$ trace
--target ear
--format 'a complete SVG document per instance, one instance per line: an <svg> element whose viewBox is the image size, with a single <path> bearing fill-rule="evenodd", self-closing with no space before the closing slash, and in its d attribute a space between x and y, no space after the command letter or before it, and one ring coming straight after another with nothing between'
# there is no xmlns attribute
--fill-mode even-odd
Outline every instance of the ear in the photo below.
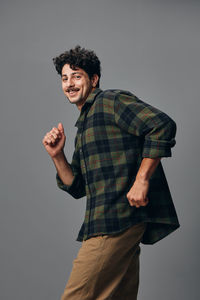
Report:
<svg viewBox="0 0 200 300"><path fill-rule="evenodd" d="M96 74L94 74L91 80L92 84L92 87L95 88L98 82L99 78L100 77Z"/></svg>

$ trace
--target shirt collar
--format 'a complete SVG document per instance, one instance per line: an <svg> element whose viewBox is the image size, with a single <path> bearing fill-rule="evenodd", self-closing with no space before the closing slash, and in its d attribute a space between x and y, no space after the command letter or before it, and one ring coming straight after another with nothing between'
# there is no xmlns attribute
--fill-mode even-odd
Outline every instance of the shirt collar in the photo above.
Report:
<svg viewBox="0 0 200 300"><path fill-rule="evenodd" d="M103 91L99 88L97 88L91 92L86 100L86 101L82 107L81 110L79 117L76 122L75 125L77 127L79 127L79 125L84 119L84 111L85 111L87 107L92 105L97 95Z"/></svg>

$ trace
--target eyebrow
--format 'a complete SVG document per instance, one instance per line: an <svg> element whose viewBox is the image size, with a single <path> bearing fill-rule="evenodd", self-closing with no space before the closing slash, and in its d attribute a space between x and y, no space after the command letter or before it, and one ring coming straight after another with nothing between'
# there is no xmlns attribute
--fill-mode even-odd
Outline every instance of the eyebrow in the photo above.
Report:
<svg viewBox="0 0 200 300"><path fill-rule="evenodd" d="M71 75L80 74L82 75L84 73L77 71L72 73L71 74ZM62 74L62 77L65 77L63 76L67 77L67 74Z"/></svg>

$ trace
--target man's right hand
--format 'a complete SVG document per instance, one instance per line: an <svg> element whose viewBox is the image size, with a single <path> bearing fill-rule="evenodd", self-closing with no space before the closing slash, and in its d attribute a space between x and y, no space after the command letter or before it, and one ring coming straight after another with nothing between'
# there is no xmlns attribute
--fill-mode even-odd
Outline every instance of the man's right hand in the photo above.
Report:
<svg viewBox="0 0 200 300"><path fill-rule="evenodd" d="M47 132L42 141L45 148L48 153L52 158L56 158L58 156L63 153L63 149L65 144L66 137L64 131L64 129L62 123L59 123L57 128L55 127L53 127L51 131Z"/></svg>

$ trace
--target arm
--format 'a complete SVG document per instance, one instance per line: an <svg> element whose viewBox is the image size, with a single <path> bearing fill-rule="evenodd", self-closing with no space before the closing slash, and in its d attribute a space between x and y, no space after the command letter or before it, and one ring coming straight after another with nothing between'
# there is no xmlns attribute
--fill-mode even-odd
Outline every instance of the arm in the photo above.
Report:
<svg viewBox="0 0 200 300"><path fill-rule="evenodd" d="M146 206L148 203L147 195L149 187L149 181L160 161L162 157L171 157L171 149L175 144L176 124L167 114L144 102L130 93L124 93L118 95L115 100L115 121L118 125L120 127L131 134L141 137L143 140L142 158L143 158L134 183L127 195L128 200L131 206Z"/></svg>
<svg viewBox="0 0 200 300"><path fill-rule="evenodd" d="M143 145L142 157L152 158L163 157L171 157L171 149L175 144L176 124L168 115L154 107L144 102L133 95L129 93L124 94L120 94L115 98L114 109L114 115L115 121L122 129L131 134L142 138L144 142Z"/></svg>
<svg viewBox="0 0 200 300"><path fill-rule="evenodd" d="M136 206L137 208L141 206L145 206L147 205L149 201L147 197L147 195L149 188L149 181L161 159L162 158L143 158L139 169L136 176L136 180L135 180L133 185L129 191L127 195L128 200L130 205L132 206Z"/></svg>
<svg viewBox="0 0 200 300"><path fill-rule="evenodd" d="M73 159L71 164L69 164L66 158L63 150L64 148L66 137L64 131L63 124L59 123L57 128L53 127L51 131L46 134L43 140L43 144L46 150L52 159L57 171L56 180L57 178L57 184L59 188L67 192L75 198L77 199L85 196L85 185L80 171L79 160L76 151L74 152Z"/></svg>
<svg viewBox="0 0 200 300"><path fill-rule="evenodd" d="M51 131L46 134L43 140L43 144L46 150L52 159L59 175L65 185L71 185L74 178L71 167L70 167L69 163L68 163L63 151L65 143L66 137L64 131L63 124L59 123L57 128L53 127Z"/></svg>
<svg viewBox="0 0 200 300"><path fill-rule="evenodd" d="M57 171L57 173L60 178L65 185L71 186L74 179L74 176L71 168L67 160L63 151L60 154L55 157L52 158L53 161Z"/></svg>

